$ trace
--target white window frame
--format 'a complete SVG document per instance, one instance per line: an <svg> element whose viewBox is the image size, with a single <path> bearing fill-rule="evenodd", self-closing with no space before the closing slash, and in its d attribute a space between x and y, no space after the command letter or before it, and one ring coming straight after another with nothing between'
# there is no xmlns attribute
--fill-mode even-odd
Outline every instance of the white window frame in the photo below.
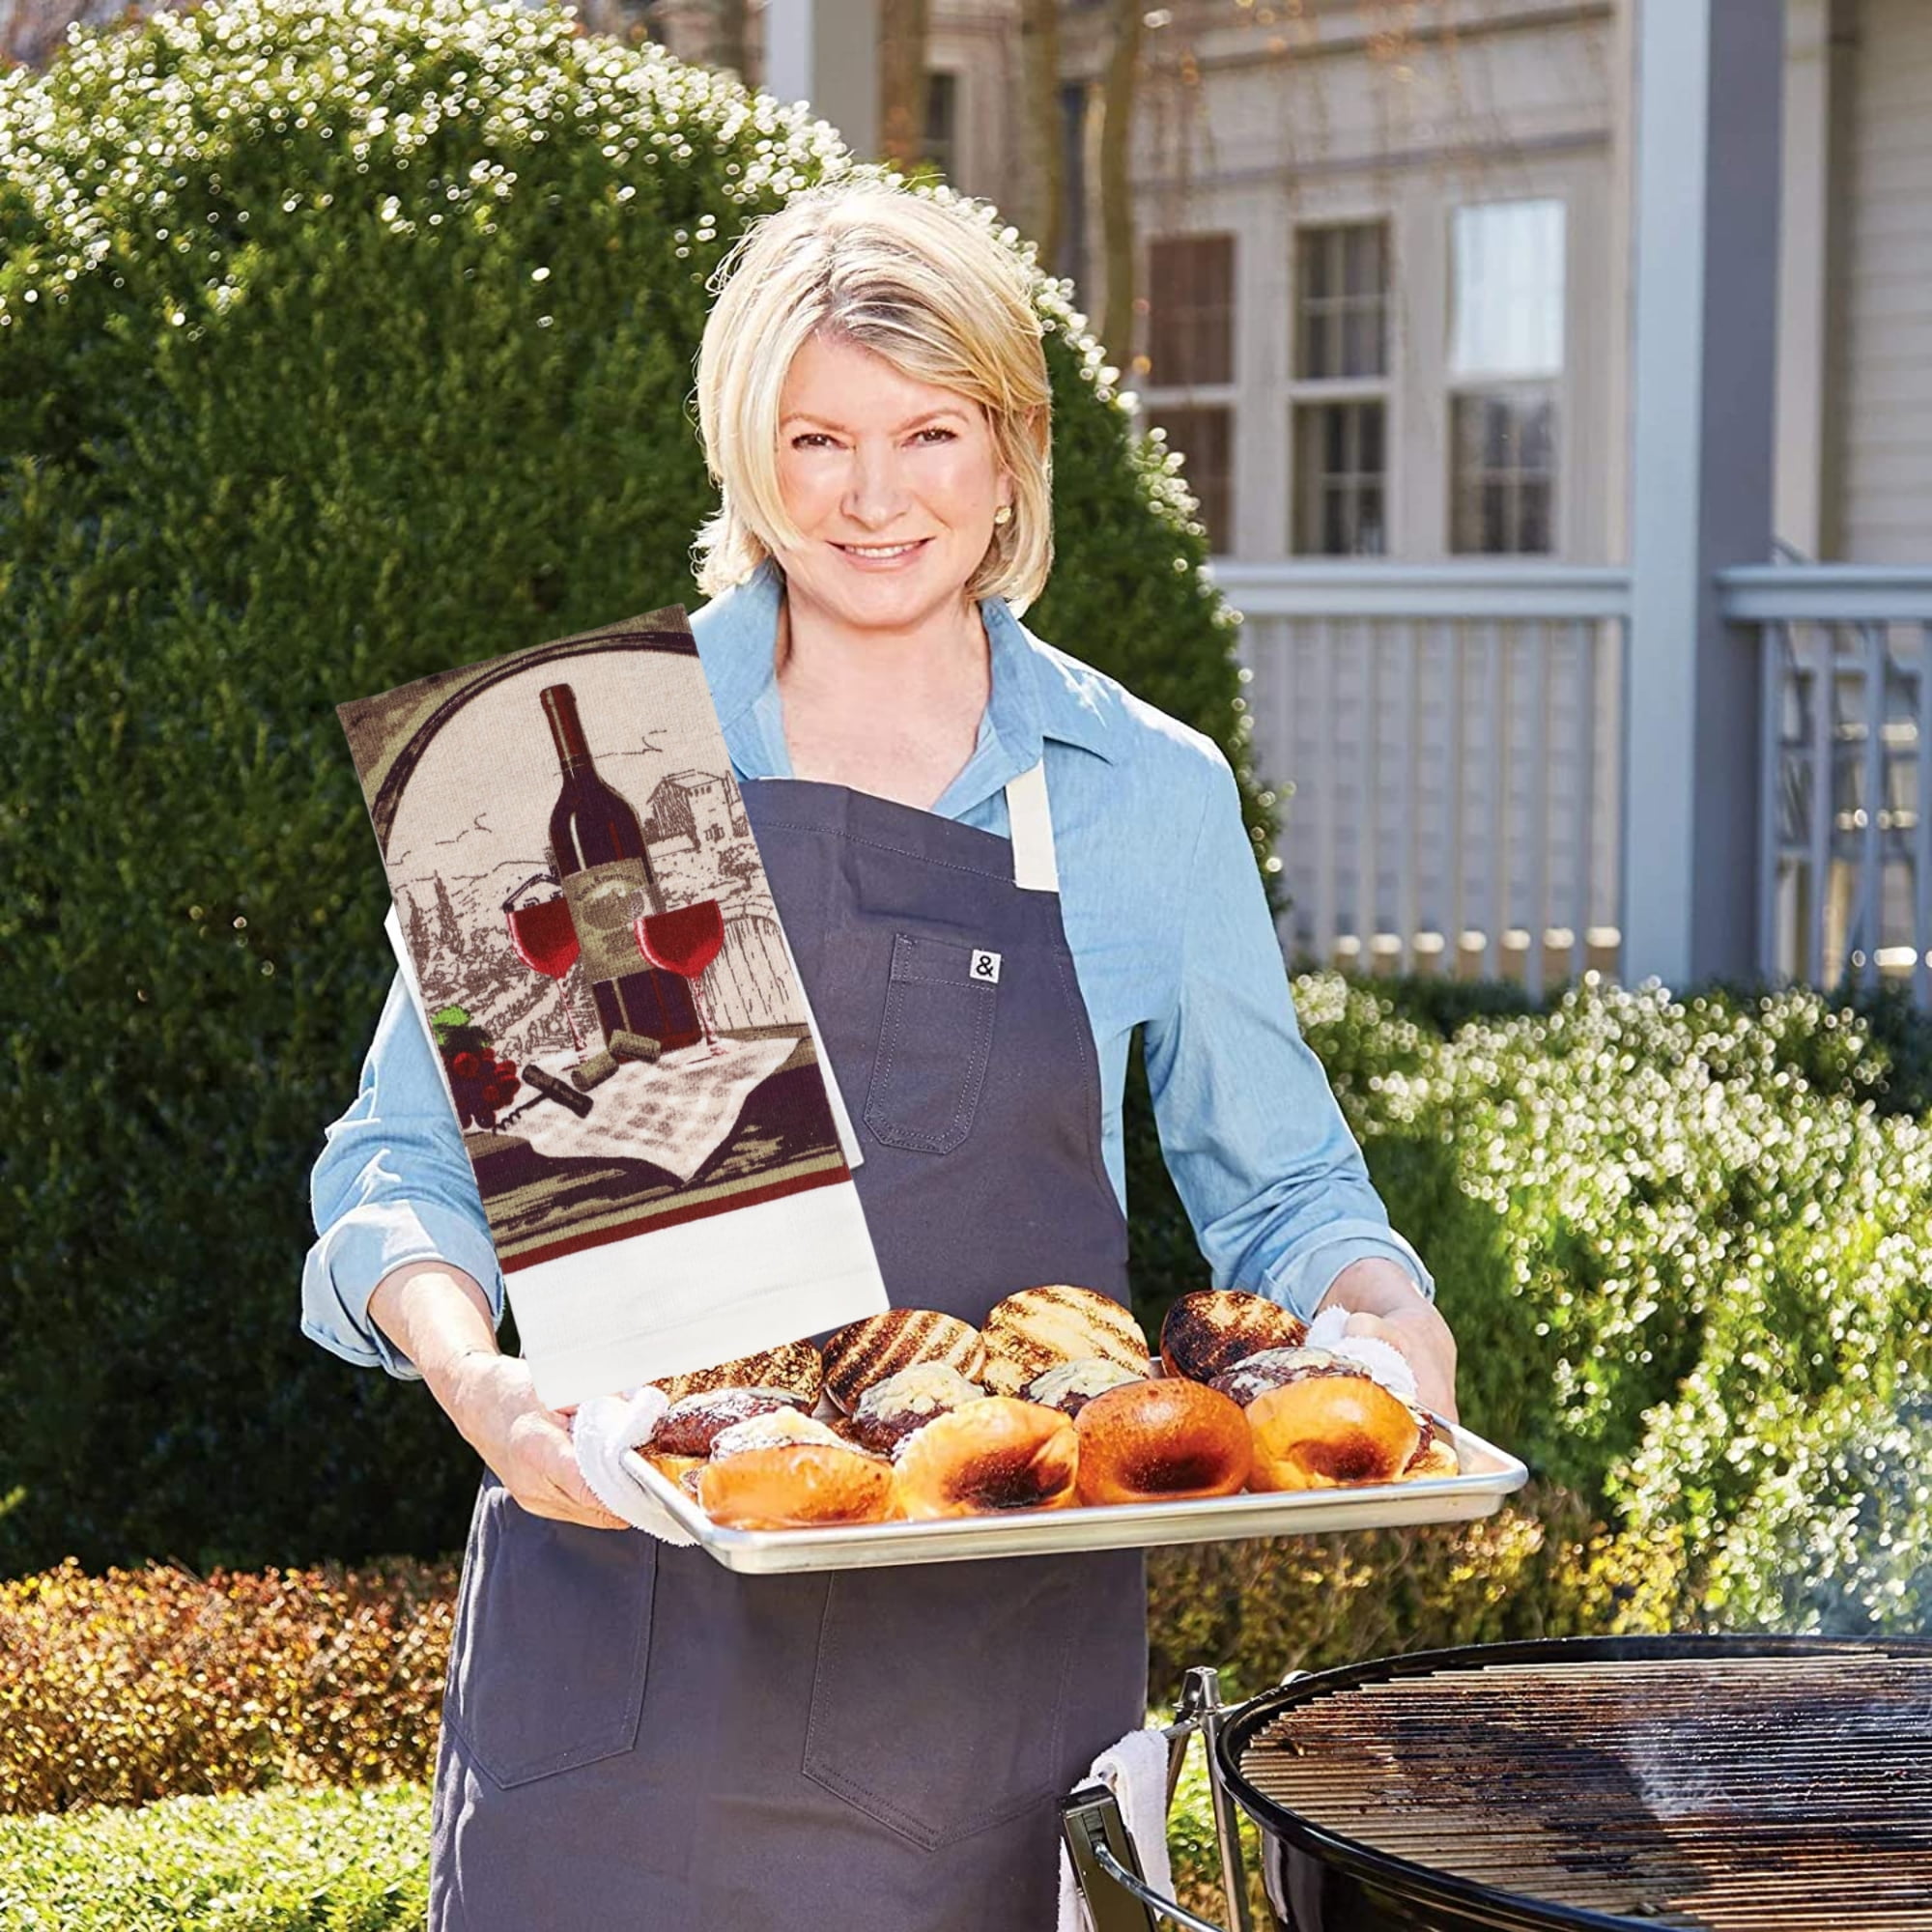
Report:
<svg viewBox="0 0 1932 1932"><path fill-rule="evenodd" d="M1225 220L1186 229L1148 235L1142 243L1141 285L1150 286L1156 242L1227 237L1230 242L1229 312L1231 336L1229 381L1209 384L1155 384L1138 380L1132 382L1142 427L1150 426L1153 416L1166 411L1220 409L1228 417L1227 526L1218 532L1209 527L1210 555L1233 555L1238 552L1237 530L1242 512L1240 460L1241 276L1248 236L1239 222ZM1139 380L1151 373L1151 301L1144 296L1136 332L1135 374ZM1199 502L1201 497L1184 463L1180 473ZM1213 549L1217 541L1228 548Z"/></svg>
<svg viewBox="0 0 1932 1932"><path fill-rule="evenodd" d="M1440 422L1441 543L1449 557L1520 556L1559 561L1571 554L1575 511L1577 333L1575 322L1577 310L1576 244L1577 197L1566 183L1527 185L1518 193L1449 197L1442 206L1442 274L1439 310L1442 334ZM1451 361L1455 319L1457 214L1465 209L1554 202L1562 211L1561 360L1556 370L1525 374L1503 370L1456 374ZM1495 553L1458 550L1455 543L1461 457L1453 425L1459 398L1502 393L1519 396L1537 391L1548 393L1552 412L1553 460L1549 472L1552 500L1548 522L1549 548L1546 551Z"/></svg>
<svg viewBox="0 0 1932 1932"><path fill-rule="evenodd" d="M1399 554L1401 520L1394 480L1400 422L1395 372L1401 364L1399 228L1392 208L1377 207L1357 210L1322 210L1319 214L1292 215L1288 226L1286 332L1283 354L1288 376L1282 431L1286 447L1285 516L1281 533L1287 555L1318 557L1335 554L1301 549L1299 525L1302 492L1298 425L1303 406L1336 403L1377 402L1382 405L1382 495L1383 558ZM1383 373L1376 377L1303 377L1298 373L1302 317L1302 245L1305 235L1375 226L1382 231Z"/></svg>

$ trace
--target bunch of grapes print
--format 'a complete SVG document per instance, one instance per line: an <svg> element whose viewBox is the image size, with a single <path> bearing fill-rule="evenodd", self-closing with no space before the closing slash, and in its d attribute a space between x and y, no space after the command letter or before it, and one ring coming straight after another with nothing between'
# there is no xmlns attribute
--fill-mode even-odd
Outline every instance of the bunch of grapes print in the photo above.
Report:
<svg viewBox="0 0 1932 1932"><path fill-rule="evenodd" d="M795 974L682 607L432 677L339 709L385 865L406 960L506 1272L687 1219L850 1179Z"/></svg>

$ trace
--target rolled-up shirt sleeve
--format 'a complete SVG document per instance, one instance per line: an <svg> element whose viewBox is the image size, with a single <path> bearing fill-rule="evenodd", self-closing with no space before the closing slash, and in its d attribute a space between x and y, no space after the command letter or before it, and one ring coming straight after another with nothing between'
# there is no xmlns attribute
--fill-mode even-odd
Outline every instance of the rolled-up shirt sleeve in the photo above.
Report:
<svg viewBox="0 0 1932 1932"><path fill-rule="evenodd" d="M301 1332L357 1366L380 1366L398 1378L420 1378L418 1370L370 1320L367 1304L385 1275L411 1262L440 1260L471 1276L486 1292L497 1322L503 1317L504 1288L475 1180L422 1017L398 974L364 1062L357 1098L327 1131L327 1144L311 1173L311 1208L318 1238L305 1257L301 1287Z"/></svg>
<svg viewBox="0 0 1932 1932"><path fill-rule="evenodd" d="M1288 977L1232 771L1217 750L1202 740L1205 794L1191 846L1175 885L1176 971L1166 1009L1145 1027L1146 1061L1163 1153L1217 1286L1261 1293L1307 1319L1338 1273L1356 1261L1377 1257L1398 1264L1432 1300L1435 1282L1412 1246L1393 1229L1320 1062L1301 1036Z"/></svg>

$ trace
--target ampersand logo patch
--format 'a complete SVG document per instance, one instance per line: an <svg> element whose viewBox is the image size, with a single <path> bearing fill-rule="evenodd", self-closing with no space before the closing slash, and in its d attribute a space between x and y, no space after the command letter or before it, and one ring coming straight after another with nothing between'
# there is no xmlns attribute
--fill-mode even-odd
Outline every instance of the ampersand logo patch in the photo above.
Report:
<svg viewBox="0 0 1932 1932"><path fill-rule="evenodd" d="M968 975L974 981L988 984L997 984L1000 978L1002 956L998 952L977 950L972 953Z"/></svg>

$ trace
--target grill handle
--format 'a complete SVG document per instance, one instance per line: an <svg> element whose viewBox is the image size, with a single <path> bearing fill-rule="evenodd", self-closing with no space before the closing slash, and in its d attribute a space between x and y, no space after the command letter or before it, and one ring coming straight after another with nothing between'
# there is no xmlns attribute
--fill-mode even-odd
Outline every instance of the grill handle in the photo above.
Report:
<svg viewBox="0 0 1932 1932"><path fill-rule="evenodd" d="M1157 1932L1154 1915L1198 1932L1253 1932L1239 1837L1238 1814L1220 1776L1216 1747L1220 1727L1236 1712L1222 1704L1216 1668L1197 1665L1186 1672L1175 1720L1165 1730L1169 1746L1165 1797L1171 1809L1190 1741L1198 1731L1203 1739L1229 1927L1216 1926L1148 1887L1115 1796L1101 1782L1084 1786L1060 1802L1062 1828L1079 1890L1096 1932ZM1295 1670L1282 1681L1304 1674Z"/></svg>
<svg viewBox="0 0 1932 1932"><path fill-rule="evenodd" d="M1060 1802L1062 1832L1071 1861L1077 1889L1094 1932L1157 1932L1156 1917L1199 1932L1225 1932L1219 1927L1166 1898L1145 1883L1132 1840L1125 1829L1117 1799L1104 1784L1083 1786Z"/></svg>

